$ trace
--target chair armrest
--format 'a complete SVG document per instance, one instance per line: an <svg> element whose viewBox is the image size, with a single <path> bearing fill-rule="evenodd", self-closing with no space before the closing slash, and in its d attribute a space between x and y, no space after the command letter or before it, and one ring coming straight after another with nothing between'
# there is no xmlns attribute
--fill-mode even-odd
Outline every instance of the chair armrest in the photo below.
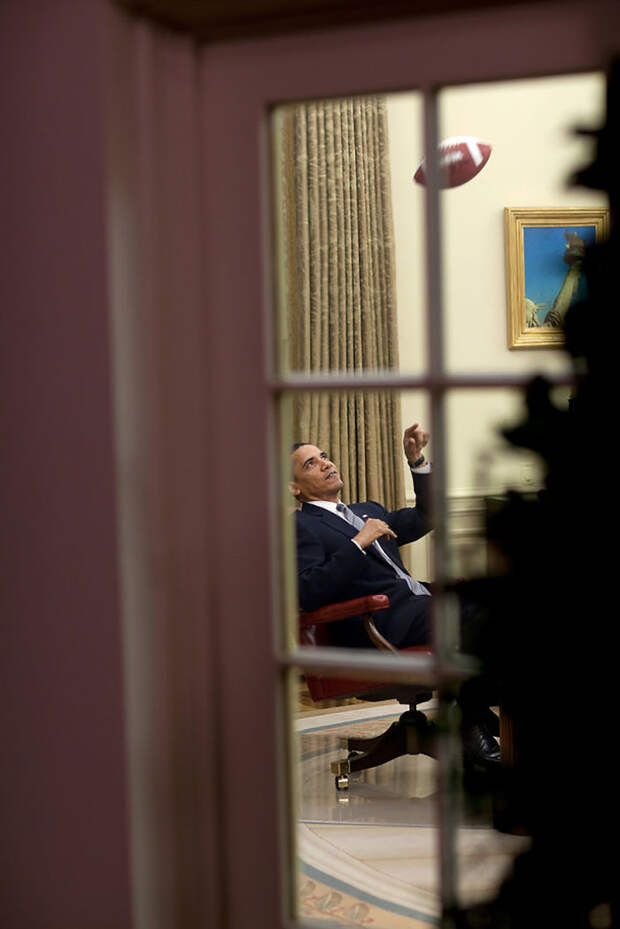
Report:
<svg viewBox="0 0 620 929"><path fill-rule="evenodd" d="M300 611L299 622L301 628L344 619L362 614L373 613L389 607L389 599L386 595L378 594L327 605L311 612Z"/></svg>

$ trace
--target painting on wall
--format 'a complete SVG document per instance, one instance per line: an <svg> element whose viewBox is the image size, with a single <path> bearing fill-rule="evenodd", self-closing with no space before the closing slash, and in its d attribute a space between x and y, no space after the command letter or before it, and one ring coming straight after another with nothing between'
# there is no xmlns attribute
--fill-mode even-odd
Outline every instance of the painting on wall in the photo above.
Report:
<svg viewBox="0 0 620 929"><path fill-rule="evenodd" d="M563 321L569 306L587 297L587 289L583 266L586 249L591 245L607 237L609 229L609 210L605 208L505 208L505 235L508 321L508 348L552 347L563 345Z"/></svg>

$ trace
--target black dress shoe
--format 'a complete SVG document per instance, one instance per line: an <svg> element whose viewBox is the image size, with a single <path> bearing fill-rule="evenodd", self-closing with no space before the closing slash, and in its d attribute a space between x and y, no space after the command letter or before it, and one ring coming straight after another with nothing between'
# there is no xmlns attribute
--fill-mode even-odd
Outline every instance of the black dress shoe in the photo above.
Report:
<svg viewBox="0 0 620 929"><path fill-rule="evenodd" d="M464 765L482 768L497 767L500 762L500 752L498 744L483 721L479 723L463 726L462 734Z"/></svg>

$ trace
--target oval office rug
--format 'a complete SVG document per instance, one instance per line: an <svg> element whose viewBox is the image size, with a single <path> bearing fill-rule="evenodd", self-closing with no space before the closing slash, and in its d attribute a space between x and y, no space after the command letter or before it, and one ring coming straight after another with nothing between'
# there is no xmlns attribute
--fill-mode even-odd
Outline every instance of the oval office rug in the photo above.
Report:
<svg viewBox="0 0 620 929"><path fill-rule="evenodd" d="M406 756L352 776L349 791L337 792L329 762L347 757L342 743L347 736L373 737L384 731L406 708L394 703L307 715L297 720L300 802L297 831L298 853L298 901L300 918L321 919L332 924L369 926L375 929L416 929L439 923L440 907L436 782L437 761L424 755ZM483 817L461 823L456 833L461 901L466 905L493 896L516 855L528 846L528 838L497 833ZM432 715L436 705L432 702L420 708Z"/></svg>

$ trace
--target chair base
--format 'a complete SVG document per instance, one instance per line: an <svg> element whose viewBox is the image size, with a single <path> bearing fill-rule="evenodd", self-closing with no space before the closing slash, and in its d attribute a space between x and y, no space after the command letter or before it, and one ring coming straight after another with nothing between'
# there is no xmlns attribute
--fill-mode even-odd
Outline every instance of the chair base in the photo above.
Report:
<svg viewBox="0 0 620 929"><path fill-rule="evenodd" d="M352 737L346 741L350 754L346 760L331 762L331 772L336 775L336 785L338 789L347 789L349 774L381 765L398 757L408 754L424 754L437 758L437 730L435 725L421 712L412 707L407 711L380 736L365 739Z"/></svg>

